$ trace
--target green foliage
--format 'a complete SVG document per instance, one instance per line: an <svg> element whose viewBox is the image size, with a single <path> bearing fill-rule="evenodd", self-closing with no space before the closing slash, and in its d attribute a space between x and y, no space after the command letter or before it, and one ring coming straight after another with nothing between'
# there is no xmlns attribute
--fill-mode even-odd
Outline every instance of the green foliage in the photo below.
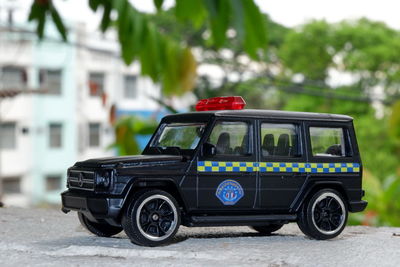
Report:
<svg viewBox="0 0 400 267"><path fill-rule="evenodd" d="M117 32L121 48L121 56L127 65L136 60L140 61L142 75L149 76L155 82L161 82L164 95L168 96L179 95L191 90L194 86L196 75L196 61L188 44L178 42L163 32L150 21L148 14L140 12L132 6L128 0L89 0L89 6L95 12L99 10L103 12L100 28L103 32L113 27ZM265 24L263 23L263 17L253 0L222 0L218 1L208 0L177 0L175 4L175 16L179 21L192 23L198 29L205 26L211 33L209 43L216 48L220 48L226 43L228 30L234 29L239 42L243 44L245 52L253 58L258 58L258 52L266 48L267 41ZM29 20L38 22L37 31L39 38L43 38L45 24L48 13L50 14L57 28L65 41L67 37L67 32L60 17L51 0L34 0L31 9ZM164 0L155 0L154 2L159 14L163 13L162 7Z"/></svg>
<svg viewBox="0 0 400 267"><path fill-rule="evenodd" d="M58 12L54 6L51 0L35 0L32 5L30 13L28 19L30 21L37 21L37 33L40 38L43 38L46 19L47 16L51 16L54 23L57 29L65 42L67 39L67 31L60 16Z"/></svg>
<svg viewBox="0 0 400 267"><path fill-rule="evenodd" d="M140 154L141 152L137 139L138 136L143 135L149 135L153 134L158 124L155 119L148 120L144 120L138 117L130 116L120 118L115 126L115 133L116 139L114 143L109 147L118 149L118 154L123 155L133 155Z"/></svg>
<svg viewBox="0 0 400 267"><path fill-rule="evenodd" d="M290 32L286 37L279 54L284 65L294 73L302 73L307 79L316 80L324 80L327 75L327 71L332 62L332 54L329 48L331 43L332 35L331 27L326 21L313 21L313 22L305 25L299 30Z"/></svg>
<svg viewBox="0 0 400 267"><path fill-rule="evenodd" d="M399 226L400 224L400 202L397 200L400 193L400 179L398 179L394 176L389 176L383 181L373 175L368 171L364 171L363 178L363 188L367 191L365 198L369 202L366 212L362 213L352 214L350 217L350 224L376 225Z"/></svg>
<svg viewBox="0 0 400 267"><path fill-rule="evenodd" d="M400 147L400 100L399 100L393 104L389 121L389 132L391 136Z"/></svg>

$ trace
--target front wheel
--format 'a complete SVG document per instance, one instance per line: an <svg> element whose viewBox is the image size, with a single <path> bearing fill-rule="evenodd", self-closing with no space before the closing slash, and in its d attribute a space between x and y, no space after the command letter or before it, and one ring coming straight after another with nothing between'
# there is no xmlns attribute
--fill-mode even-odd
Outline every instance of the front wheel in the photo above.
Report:
<svg viewBox="0 0 400 267"><path fill-rule="evenodd" d="M320 240L324 240L333 238L339 235L343 230L346 224L348 216L348 210L341 194L335 190L331 189L322 189L314 194L309 200L304 203L298 215L298 225L304 234L312 238Z"/></svg>
<svg viewBox="0 0 400 267"><path fill-rule="evenodd" d="M113 226L105 222L103 223L99 223L90 221L85 215L80 212L78 212L78 217L80 222L82 226L90 232L98 236L103 237L109 237L115 235L119 233L123 230L122 227L119 227Z"/></svg>
<svg viewBox="0 0 400 267"><path fill-rule="evenodd" d="M175 235L180 225L181 218L177 201L167 192L160 190L144 190L135 194L132 201L125 212L122 219L122 225L131 242L138 245L151 247L163 245L169 243Z"/></svg>

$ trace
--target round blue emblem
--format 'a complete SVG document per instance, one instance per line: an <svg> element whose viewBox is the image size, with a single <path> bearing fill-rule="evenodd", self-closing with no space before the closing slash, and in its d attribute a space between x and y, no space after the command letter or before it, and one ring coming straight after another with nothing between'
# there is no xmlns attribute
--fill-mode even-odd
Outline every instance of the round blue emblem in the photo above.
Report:
<svg viewBox="0 0 400 267"><path fill-rule="evenodd" d="M226 180L219 184L219 185L216 191L216 195L219 199L224 205L234 205L244 196L244 192L243 189L239 183L234 180Z"/></svg>

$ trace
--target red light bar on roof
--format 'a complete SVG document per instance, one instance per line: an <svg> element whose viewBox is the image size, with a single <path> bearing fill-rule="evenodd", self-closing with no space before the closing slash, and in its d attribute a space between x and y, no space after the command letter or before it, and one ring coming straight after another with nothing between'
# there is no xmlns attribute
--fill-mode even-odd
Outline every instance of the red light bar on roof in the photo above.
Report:
<svg viewBox="0 0 400 267"><path fill-rule="evenodd" d="M225 97L216 97L205 99L199 100L197 104L196 105L196 111L201 111L222 110L239 110L243 109L246 104L245 100L240 96L229 96Z"/></svg>

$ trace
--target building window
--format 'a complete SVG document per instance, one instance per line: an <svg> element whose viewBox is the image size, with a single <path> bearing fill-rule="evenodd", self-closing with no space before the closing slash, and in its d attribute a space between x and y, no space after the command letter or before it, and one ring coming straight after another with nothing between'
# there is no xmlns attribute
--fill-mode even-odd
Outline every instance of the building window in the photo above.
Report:
<svg viewBox="0 0 400 267"><path fill-rule="evenodd" d="M18 89L22 89L26 88L27 82L27 74L26 72L23 68L19 67L9 66L7 67L3 67L1 70L1 79L0 79L2 86L3 89L10 89L14 90Z"/></svg>
<svg viewBox="0 0 400 267"><path fill-rule="evenodd" d="M5 123L0 123L0 149L15 149L16 147L16 123L14 122L3 122Z"/></svg>
<svg viewBox="0 0 400 267"><path fill-rule="evenodd" d="M62 124L58 123L50 123L49 128L49 146L52 148L60 148L62 145Z"/></svg>
<svg viewBox="0 0 400 267"><path fill-rule="evenodd" d="M2 180L2 185L3 193L6 194L17 194L21 193L21 178L19 177L3 177Z"/></svg>
<svg viewBox="0 0 400 267"><path fill-rule="evenodd" d="M137 97L137 76L129 75L128 75L124 77L124 97L129 99L133 99Z"/></svg>
<svg viewBox="0 0 400 267"><path fill-rule="evenodd" d="M89 123L89 147L99 147L100 145L100 123Z"/></svg>
<svg viewBox="0 0 400 267"><path fill-rule="evenodd" d="M104 90L104 73L90 73L89 76L89 82L90 96L100 96L103 94Z"/></svg>
<svg viewBox="0 0 400 267"><path fill-rule="evenodd" d="M58 191L61 189L62 181L62 176L60 175L47 175L45 179L46 179L46 191L50 192L51 191Z"/></svg>
<svg viewBox="0 0 400 267"><path fill-rule="evenodd" d="M47 93L49 94L56 95L60 95L61 93L62 74L61 70L42 70L41 69L39 78L40 86L41 87L48 90Z"/></svg>

